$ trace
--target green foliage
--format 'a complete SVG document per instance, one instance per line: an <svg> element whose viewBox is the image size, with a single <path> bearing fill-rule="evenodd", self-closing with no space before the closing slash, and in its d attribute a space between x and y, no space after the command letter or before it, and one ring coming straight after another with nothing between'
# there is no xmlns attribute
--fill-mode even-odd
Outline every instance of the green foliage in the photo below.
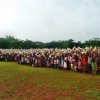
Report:
<svg viewBox="0 0 100 100"><path fill-rule="evenodd" d="M75 46L76 47L80 47L93 46L94 47L95 46L100 47L100 39L98 38L96 38L86 41L83 43L79 41L76 42L72 39L67 40L63 41L59 40L61 41L54 41L46 43L40 42L39 41L35 42L32 41L27 39L25 40L21 40L16 38L12 36L7 36L4 38L0 38L0 48L4 48L2 49L6 48L4 49L10 48L14 48L18 49L22 48L23 49L38 48L68 48L66 47L73 48Z"/></svg>
<svg viewBox="0 0 100 100"><path fill-rule="evenodd" d="M9 48L9 41L8 40L4 38L0 38L0 48L4 49L5 48Z"/></svg>
<svg viewBox="0 0 100 100"><path fill-rule="evenodd" d="M94 46L100 47L100 39L99 38L95 38L87 41L85 41L84 46L91 46L96 47Z"/></svg>

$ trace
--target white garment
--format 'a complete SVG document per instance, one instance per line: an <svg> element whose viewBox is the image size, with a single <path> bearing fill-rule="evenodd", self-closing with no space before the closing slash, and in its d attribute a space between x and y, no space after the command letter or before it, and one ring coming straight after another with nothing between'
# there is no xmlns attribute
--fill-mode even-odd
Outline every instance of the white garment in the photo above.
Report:
<svg viewBox="0 0 100 100"><path fill-rule="evenodd" d="M64 60L64 68L67 68L67 57L65 57Z"/></svg>
<svg viewBox="0 0 100 100"><path fill-rule="evenodd" d="M64 60L64 68L67 68L67 64Z"/></svg>
<svg viewBox="0 0 100 100"><path fill-rule="evenodd" d="M61 59L61 67L65 66L64 65L64 61L65 60Z"/></svg>
<svg viewBox="0 0 100 100"><path fill-rule="evenodd" d="M67 68L67 63L68 62L64 61L64 68Z"/></svg>

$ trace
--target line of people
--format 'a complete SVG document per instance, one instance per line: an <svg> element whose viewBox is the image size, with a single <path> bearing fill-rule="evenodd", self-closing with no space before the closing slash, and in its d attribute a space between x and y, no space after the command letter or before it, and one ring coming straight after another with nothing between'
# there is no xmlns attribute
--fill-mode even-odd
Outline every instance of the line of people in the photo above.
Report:
<svg viewBox="0 0 100 100"><path fill-rule="evenodd" d="M75 48L75 47L72 49L69 48L65 49L27 49L29 50L25 49L0 49L0 61L15 61L20 64L24 64L33 66L34 67L43 67L54 68L67 70L71 70L75 72L88 73L92 73L94 76L100 69L100 49L96 47L94 48L90 47L89 49L89 47L83 48Z"/></svg>

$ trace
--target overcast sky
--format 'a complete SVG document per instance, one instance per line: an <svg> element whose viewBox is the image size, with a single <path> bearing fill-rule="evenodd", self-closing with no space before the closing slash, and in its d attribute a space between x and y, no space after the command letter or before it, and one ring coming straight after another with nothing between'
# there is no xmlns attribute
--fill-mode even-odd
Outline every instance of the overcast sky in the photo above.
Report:
<svg viewBox="0 0 100 100"><path fill-rule="evenodd" d="M48 42L54 40L67 40L70 38L74 39L76 41L81 40L79 41L83 41L89 39L93 37L100 37L100 0L0 0L0 37L4 37L6 35L12 35L18 38L23 39L29 39L33 41L37 41Z"/></svg>

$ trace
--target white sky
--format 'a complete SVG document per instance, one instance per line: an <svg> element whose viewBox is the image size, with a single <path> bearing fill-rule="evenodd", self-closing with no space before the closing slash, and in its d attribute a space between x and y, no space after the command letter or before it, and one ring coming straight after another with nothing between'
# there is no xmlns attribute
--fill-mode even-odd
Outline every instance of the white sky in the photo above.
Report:
<svg viewBox="0 0 100 100"><path fill-rule="evenodd" d="M89 39L93 37L100 37L100 0L0 0L0 37L4 37L6 35L12 35L18 38L23 39L29 39L33 41L37 41L48 42L54 40L67 40L71 38L78 42L78 40L83 41Z"/></svg>

